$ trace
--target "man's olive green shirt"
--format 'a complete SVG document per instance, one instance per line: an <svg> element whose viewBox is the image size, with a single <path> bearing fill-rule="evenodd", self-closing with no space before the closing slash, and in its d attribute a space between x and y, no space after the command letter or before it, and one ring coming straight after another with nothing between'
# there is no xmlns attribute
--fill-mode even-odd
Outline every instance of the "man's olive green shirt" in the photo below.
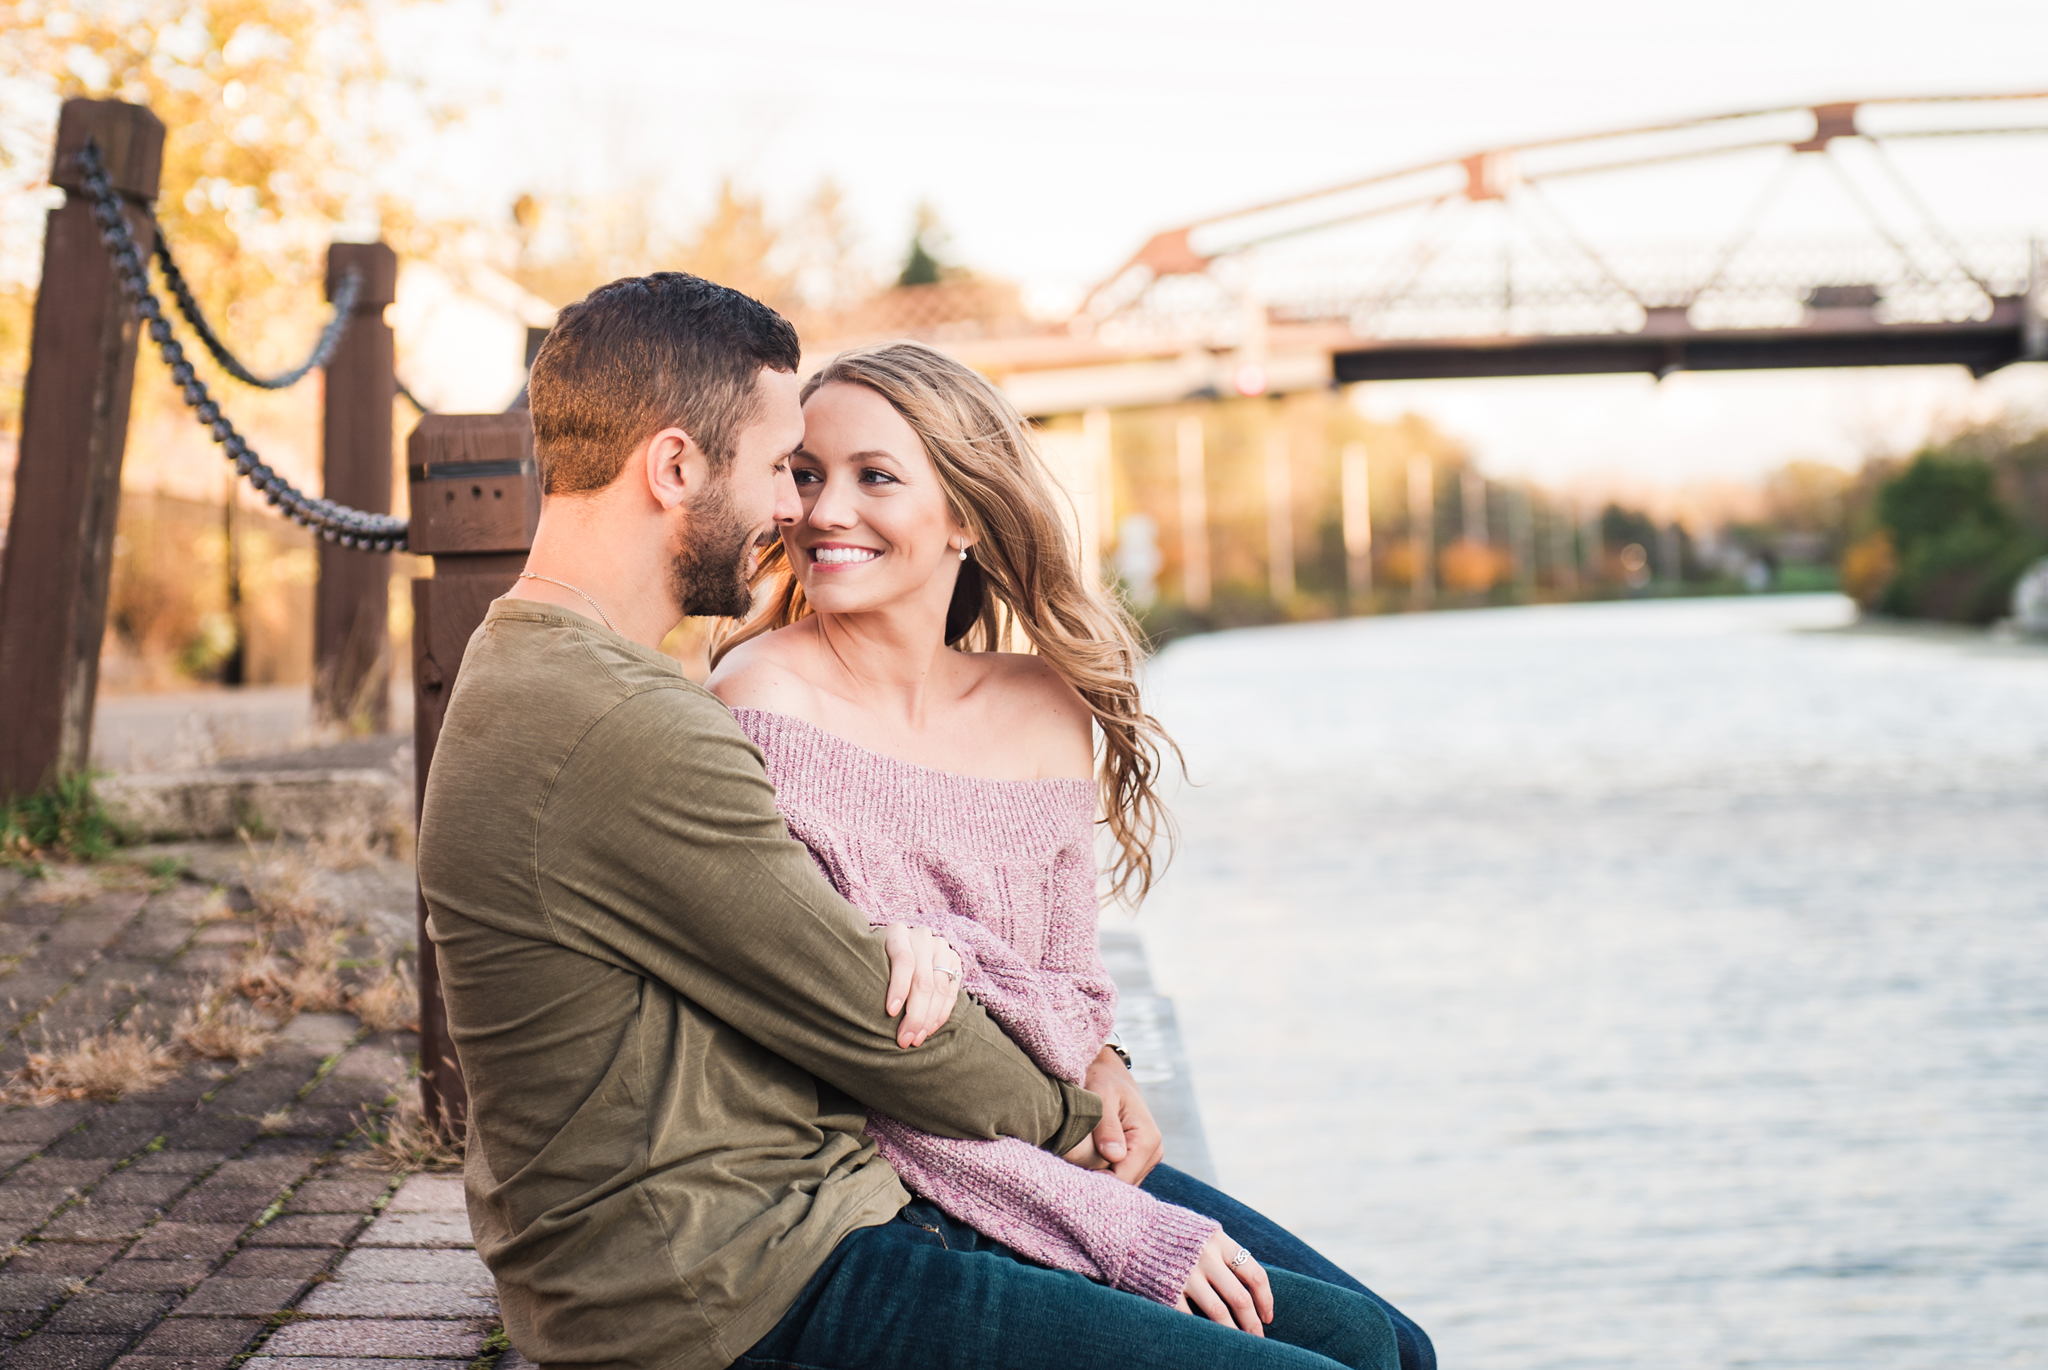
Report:
<svg viewBox="0 0 2048 1370"><path fill-rule="evenodd" d="M454 1039L472 1103L466 1191L478 1250L495 1275L512 1343L543 1366L724 1368L774 1326L837 1243L855 1229L890 1221L909 1196L862 1131L868 1107L942 1136L1022 1138L1060 1152L1080 1142L1101 1115L1096 1097L1045 1076L970 999L919 1049L900 1051L883 1010L888 968L878 933L831 889L779 818L759 754L722 705L665 658L570 612L531 601L498 601L470 642L434 753L420 828L419 869Z"/></svg>

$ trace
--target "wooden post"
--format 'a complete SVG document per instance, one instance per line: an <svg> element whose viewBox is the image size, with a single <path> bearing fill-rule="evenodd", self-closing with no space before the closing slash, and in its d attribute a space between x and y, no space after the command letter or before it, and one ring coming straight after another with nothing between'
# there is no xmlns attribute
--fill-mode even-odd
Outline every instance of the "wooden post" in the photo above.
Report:
<svg viewBox="0 0 2048 1370"><path fill-rule="evenodd" d="M42 281L35 305L14 499L0 588L0 795L28 793L87 765L119 501L120 477L140 331L93 218L77 157L89 136L97 142L110 180L126 201L128 223L145 258L155 242L146 208L158 191L165 126L147 109L119 102L71 100L62 107L51 181L68 192L64 204L48 215Z"/></svg>
<svg viewBox="0 0 2048 1370"><path fill-rule="evenodd" d="M529 414L521 409L497 415L427 415L408 437L410 508L409 551L433 557L433 576L413 580L416 796L422 805L440 725L469 640L493 601L512 587L529 551L541 504ZM467 1123L467 1094L446 1024L437 963L427 930L424 894L417 897L419 959L421 1087L426 1116L453 1133Z"/></svg>
<svg viewBox="0 0 2048 1370"><path fill-rule="evenodd" d="M390 246L380 243L330 245L325 288L330 302L351 265L361 273L361 283L350 323L326 369L323 424L324 497L359 510L387 514L391 508L395 383L393 334L382 315L395 298L397 258ZM389 725L389 557L322 541L320 545L314 628L314 698L316 713L323 721L345 723L361 731L382 732Z"/></svg>

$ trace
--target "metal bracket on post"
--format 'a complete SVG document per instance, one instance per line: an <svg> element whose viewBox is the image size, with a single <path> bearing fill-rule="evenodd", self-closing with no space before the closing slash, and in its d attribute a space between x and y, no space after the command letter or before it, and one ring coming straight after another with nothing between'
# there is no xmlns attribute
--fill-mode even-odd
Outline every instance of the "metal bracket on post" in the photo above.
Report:
<svg viewBox="0 0 2048 1370"><path fill-rule="evenodd" d="M530 418L523 409L497 415L426 415L410 435L407 443L411 516L410 551L433 557L433 575L413 580L416 795L421 805L441 723L469 640L493 601L512 587L530 549L541 505ZM427 911L423 894L417 899L419 951L421 1087L425 1115L448 1132L458 1132L467 1122L467 1093L446 1024L437 965L426 927Z"/></svg>
<svg viewBox="0 0 2048 1370"><path fill-rule="evenodd" d="M13 506L0 584L0 795L30 792L87 765L119 503L120 478L140 331L94 217L78 158L89 138L97 144L108 179L124 200L129 230L146 252L155 232L147 207L158 191L165 126L146 108L121 102L71 100L61 109L51 182L67 191L65 203L48 215L41 284L35 306Z"/></svg>

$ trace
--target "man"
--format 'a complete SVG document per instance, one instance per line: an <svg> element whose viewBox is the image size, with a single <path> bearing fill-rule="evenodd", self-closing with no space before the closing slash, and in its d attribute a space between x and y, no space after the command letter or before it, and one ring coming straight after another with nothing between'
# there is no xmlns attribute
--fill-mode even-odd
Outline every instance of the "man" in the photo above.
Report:
<svg viewBox="0 0 2048 1370"><path fill-rule="evenodd" d="M1087 1139L1104 1114L1097 1096L1045 1076L969 1001L915 1051L901 1051L883 1009L890 978L880 935L834 893L781 824L757 753L716 701L654 649L682 615L745 613L754 547L800 508L785 462L802 436L795 332L774 312L728 289L670 274L615 283L566 311L535 363L530 392L545 499L526 579L492 609L472 641L441 732L423 811L419 863L453 1031L472 1097L468 1190L479 1249L497 1277L513 1342L543 1364L722 1367L771 1329L847 1234L892 1220L910 1198L861 1132L867 1105L948 1136L1018 1136L1062 1153ZM1109 1121L1096 1143L1108 1155L1158 1149L1144 1118Z"/></svg>
<svg viewBox="0 0 2048 1370"><path fill-rule="evenodd" d="M794 330L747 297L684 274L617 281L565 310L533 365L529 393L545 499L526 573L473 635L439 738L422 817L418 862L451 1025L471 1100L466 1189L479 1252L495 1275L512 1343L545 1367L987 1367L998 1370L1367 1365L1364 1328L1275 1307L1264 1270L1251 1263L1229 1312L1246 1332L1026 1262L908 1193L862 1132L869 1107L944 1136L1020 1138L1064 1156L1089 1139L1129 1182L1145 1181L1162 1148L1124 1069L1105 1051L1084 1089L1044 1076L970 999L910 1051L889 1018L903 1000L879 934L832 890L782 824L758 753L723 707L655 649L681 616L744 614L755 547L802 509L785 463L802 438ZM1282 1266L1321 1260L1269 1224L1183 1176L1172 1198L1218 1217Z"/></svg>

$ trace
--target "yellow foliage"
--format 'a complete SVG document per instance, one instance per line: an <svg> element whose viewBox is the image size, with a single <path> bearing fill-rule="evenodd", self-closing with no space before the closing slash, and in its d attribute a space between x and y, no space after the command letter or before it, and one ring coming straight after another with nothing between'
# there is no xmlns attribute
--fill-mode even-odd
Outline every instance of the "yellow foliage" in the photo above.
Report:
<svg viewBox="0 0 2048 1370"><path fill-rule="evenodd" d="M75 97L119 99L148 106L167 126L157 214L203 307L226 338L256 369L280 369L301 359L326 316L323 292L325 250L342 226L379 231L403 253L419 250L427 236L401 201L376 194L371 177L385 141L370 113L384 75L368 6L346 0L0 0L0 84L9 90L9 121L0 131L0 200L46 184L58 101ZM40 215L10 214L0 221L0 258L12 278L0 293L0 422L13 427L41 229Z"/></svg>
<svg viewBox="0 0 2048 1370"><path fill-rule="evenodd" d="M1439 561L1442 583L1448 590L1471 593L1483 593L1507 578L1512 570L1511 560L1505 551L1483 543L1460 539L1443 549Z"/></svg>
<svg viewBox="0 0 2048 1370"><path fill-rule="evenodd" d="M1842 554L1839 573L1843 590L1865 609L1873 608L1890 585L1898 569L1897 553L1889 533L1881 528L1852 543Z"/></svg>

